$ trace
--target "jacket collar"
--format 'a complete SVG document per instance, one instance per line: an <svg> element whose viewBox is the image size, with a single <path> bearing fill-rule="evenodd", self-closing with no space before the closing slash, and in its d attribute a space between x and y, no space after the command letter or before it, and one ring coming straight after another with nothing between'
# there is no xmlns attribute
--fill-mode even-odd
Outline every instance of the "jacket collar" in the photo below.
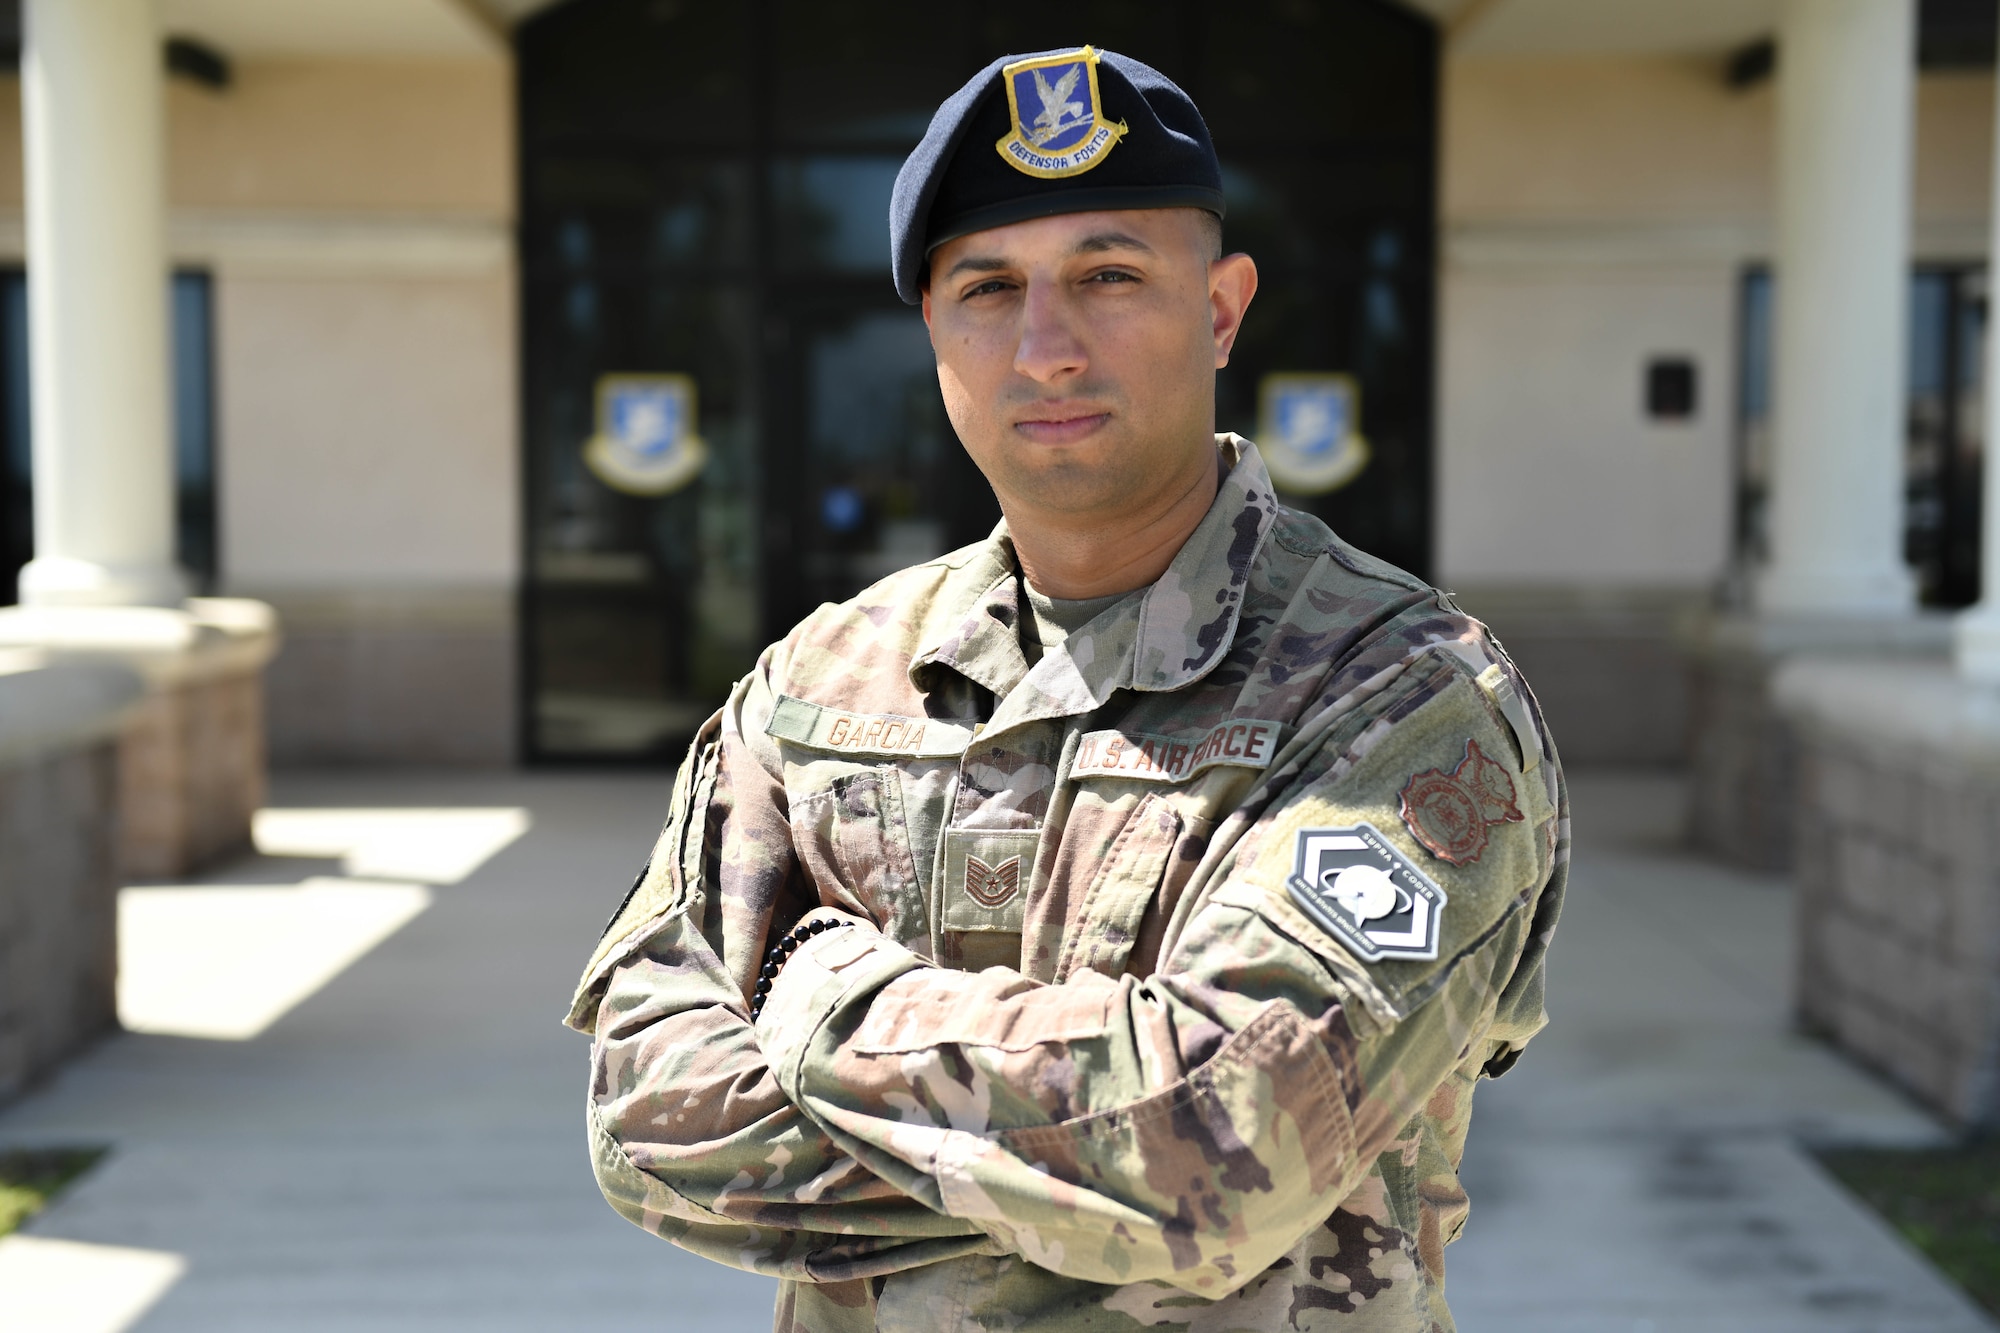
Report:
<svg viewBox="0 0 2000 1333"><path fill-rule="evenodd" d="M1223 659L1234 638L1250 574L1275 522L1277 505L1268 474L1254 445L1230 433L1216 437L1227 470L1212 505L1162 576L1141 594L1107 610L1029 668L1019 644L1018 563L1004 520L968 568L982 568L981 591L955 627L920 647L909 666L912 682L923 688L919 673L934 664L950 667L993 692L1001 702L985 732L1026 722L1095 711L1120 687L1156 693L1181 689L1203 678Z"/></svg>

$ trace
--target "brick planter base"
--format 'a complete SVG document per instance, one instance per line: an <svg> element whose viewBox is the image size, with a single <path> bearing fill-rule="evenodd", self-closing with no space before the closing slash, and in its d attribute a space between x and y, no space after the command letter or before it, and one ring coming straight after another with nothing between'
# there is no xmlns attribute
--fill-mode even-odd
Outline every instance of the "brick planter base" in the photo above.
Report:
<svg viewBox="0 0 2000 1333"><path fill-rule="evenodd" d="M1799 756L1796 861L1799 943L1796 1001L1798 1017L1962 1126L2000 1125L2000 692L1966 686L1941 665L1797 662L1778 673L1773 696L1795 724Z"/></svg>

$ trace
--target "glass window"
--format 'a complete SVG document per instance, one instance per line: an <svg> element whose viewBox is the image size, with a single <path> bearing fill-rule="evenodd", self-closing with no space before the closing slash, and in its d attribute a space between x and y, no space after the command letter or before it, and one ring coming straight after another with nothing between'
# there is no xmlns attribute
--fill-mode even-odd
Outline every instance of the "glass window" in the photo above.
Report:
<svg viewBox="0 0 2000 1333"><path fill-rule="evenodd" d="M1978 601L1987 274L1982 266L1925 266L1916 267L1910 276L1904 486L1905 556L1918 578L1920 600L1927 605L1958 608ZM1745 594L1749 570L1768 559L1767 502L1771 483L1774 279L1762 266L1745 271L1739 295L1740 376L1736 500L1736 593Z"/></svg>
<svg viewBox="0 0 2000 1333"><path fill-rule="evenodd" d="M219 570L214 415L212 281L204 270L179 270L170 279L172 438L175 460L176 559L198 594L214 591ZM0 270L0 566L6 580L0 589L9 605L17 599L17 575L33 554L31 419L30 415L26 276L19 267Z"/></svg>

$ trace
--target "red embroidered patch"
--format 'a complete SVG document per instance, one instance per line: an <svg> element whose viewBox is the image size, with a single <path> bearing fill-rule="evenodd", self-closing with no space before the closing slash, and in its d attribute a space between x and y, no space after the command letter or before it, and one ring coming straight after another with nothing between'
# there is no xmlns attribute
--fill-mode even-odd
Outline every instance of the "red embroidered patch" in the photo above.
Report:
<svg viewBox="0 0 2000 1333"><path fill-rule="evenodd" d="M1415 839L1440 859L1455 865L1469 864L1482 856L1489 839L1488 828L1498 823L1522 821L1512 777L1503 765L1484 755L1475 741L1468 740L1464 757L1451 773L1436 769L1413 775L1400 794L1400 816Z"/></svg>

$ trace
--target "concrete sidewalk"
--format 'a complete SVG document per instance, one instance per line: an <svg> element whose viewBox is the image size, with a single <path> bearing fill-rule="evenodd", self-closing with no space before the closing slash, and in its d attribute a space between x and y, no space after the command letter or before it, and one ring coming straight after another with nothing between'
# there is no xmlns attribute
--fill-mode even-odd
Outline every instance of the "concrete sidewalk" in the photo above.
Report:
<svg viewBox="0 0 2000 1333"><path fill-rule="evenodd" d="M110 1158L30 1227L31 1235L182 1256L185 1269L135 1327L149 1333L394 1333L401 1330L560 1331L596 1326L755 1333L768 1331L775 1283L687 1256L619 1219L597 1194L584 1149L587 1041L559 1026L577 970L649 850L668 801L666 779L504 775L437 778L341 774L281 778L272 799L280 807L528 807L533 828L461 882L434 888L432 905L253 1041L204 1041L126 1033L102 1044L37 1096L0 1114L0 1142L112 1143ZM343 871L340 862L256 858L208 881L283 883ZM144 1267L113 1253L101 1264L110 1281L145 1279ZM58 1326L66 1331L123 1327L109 1318Z"/></svg>
<svg viewBox="0 0 2000 1333"><path fill-rule="evenodd" d="M245 1041L127 1033L104 1043L33 1097L0 1114L0 1143L111 1143L113 1155L15 1242L0 1244L0 1288L27 1272L72 1274L49 1323L22 1325L0 1289L10 1331L565 1330L599 1323L720 1332L769 1328L771 1283L689 1258L620 1221L597 1197L582 1150L583 1040L556 1026L577 966L645 854L666 804L667 782L656 777L310 775L281 779L273 801L283 807L527 808L530 830L462 878L432 874L425 907L318 992ZM1929 1120L1827 1051L1786 1033L1788 897L1781 883L1718 872L1671 849L1679 791L1671 780L1593 776L1577 780L1578 874L1554 962L1552 1027L1510 1077L1482 1088L1466 1170L1475 1208L1466 1239L1450 1251L1451 1295L1466 1333L1749 1333L1982 1330L1992 1326L1828 1180L1795 1145L1799 1135L1916 1143L1937 1134ZM396 856L249 858L208 883L246 885L395 878Z"/></svg>

